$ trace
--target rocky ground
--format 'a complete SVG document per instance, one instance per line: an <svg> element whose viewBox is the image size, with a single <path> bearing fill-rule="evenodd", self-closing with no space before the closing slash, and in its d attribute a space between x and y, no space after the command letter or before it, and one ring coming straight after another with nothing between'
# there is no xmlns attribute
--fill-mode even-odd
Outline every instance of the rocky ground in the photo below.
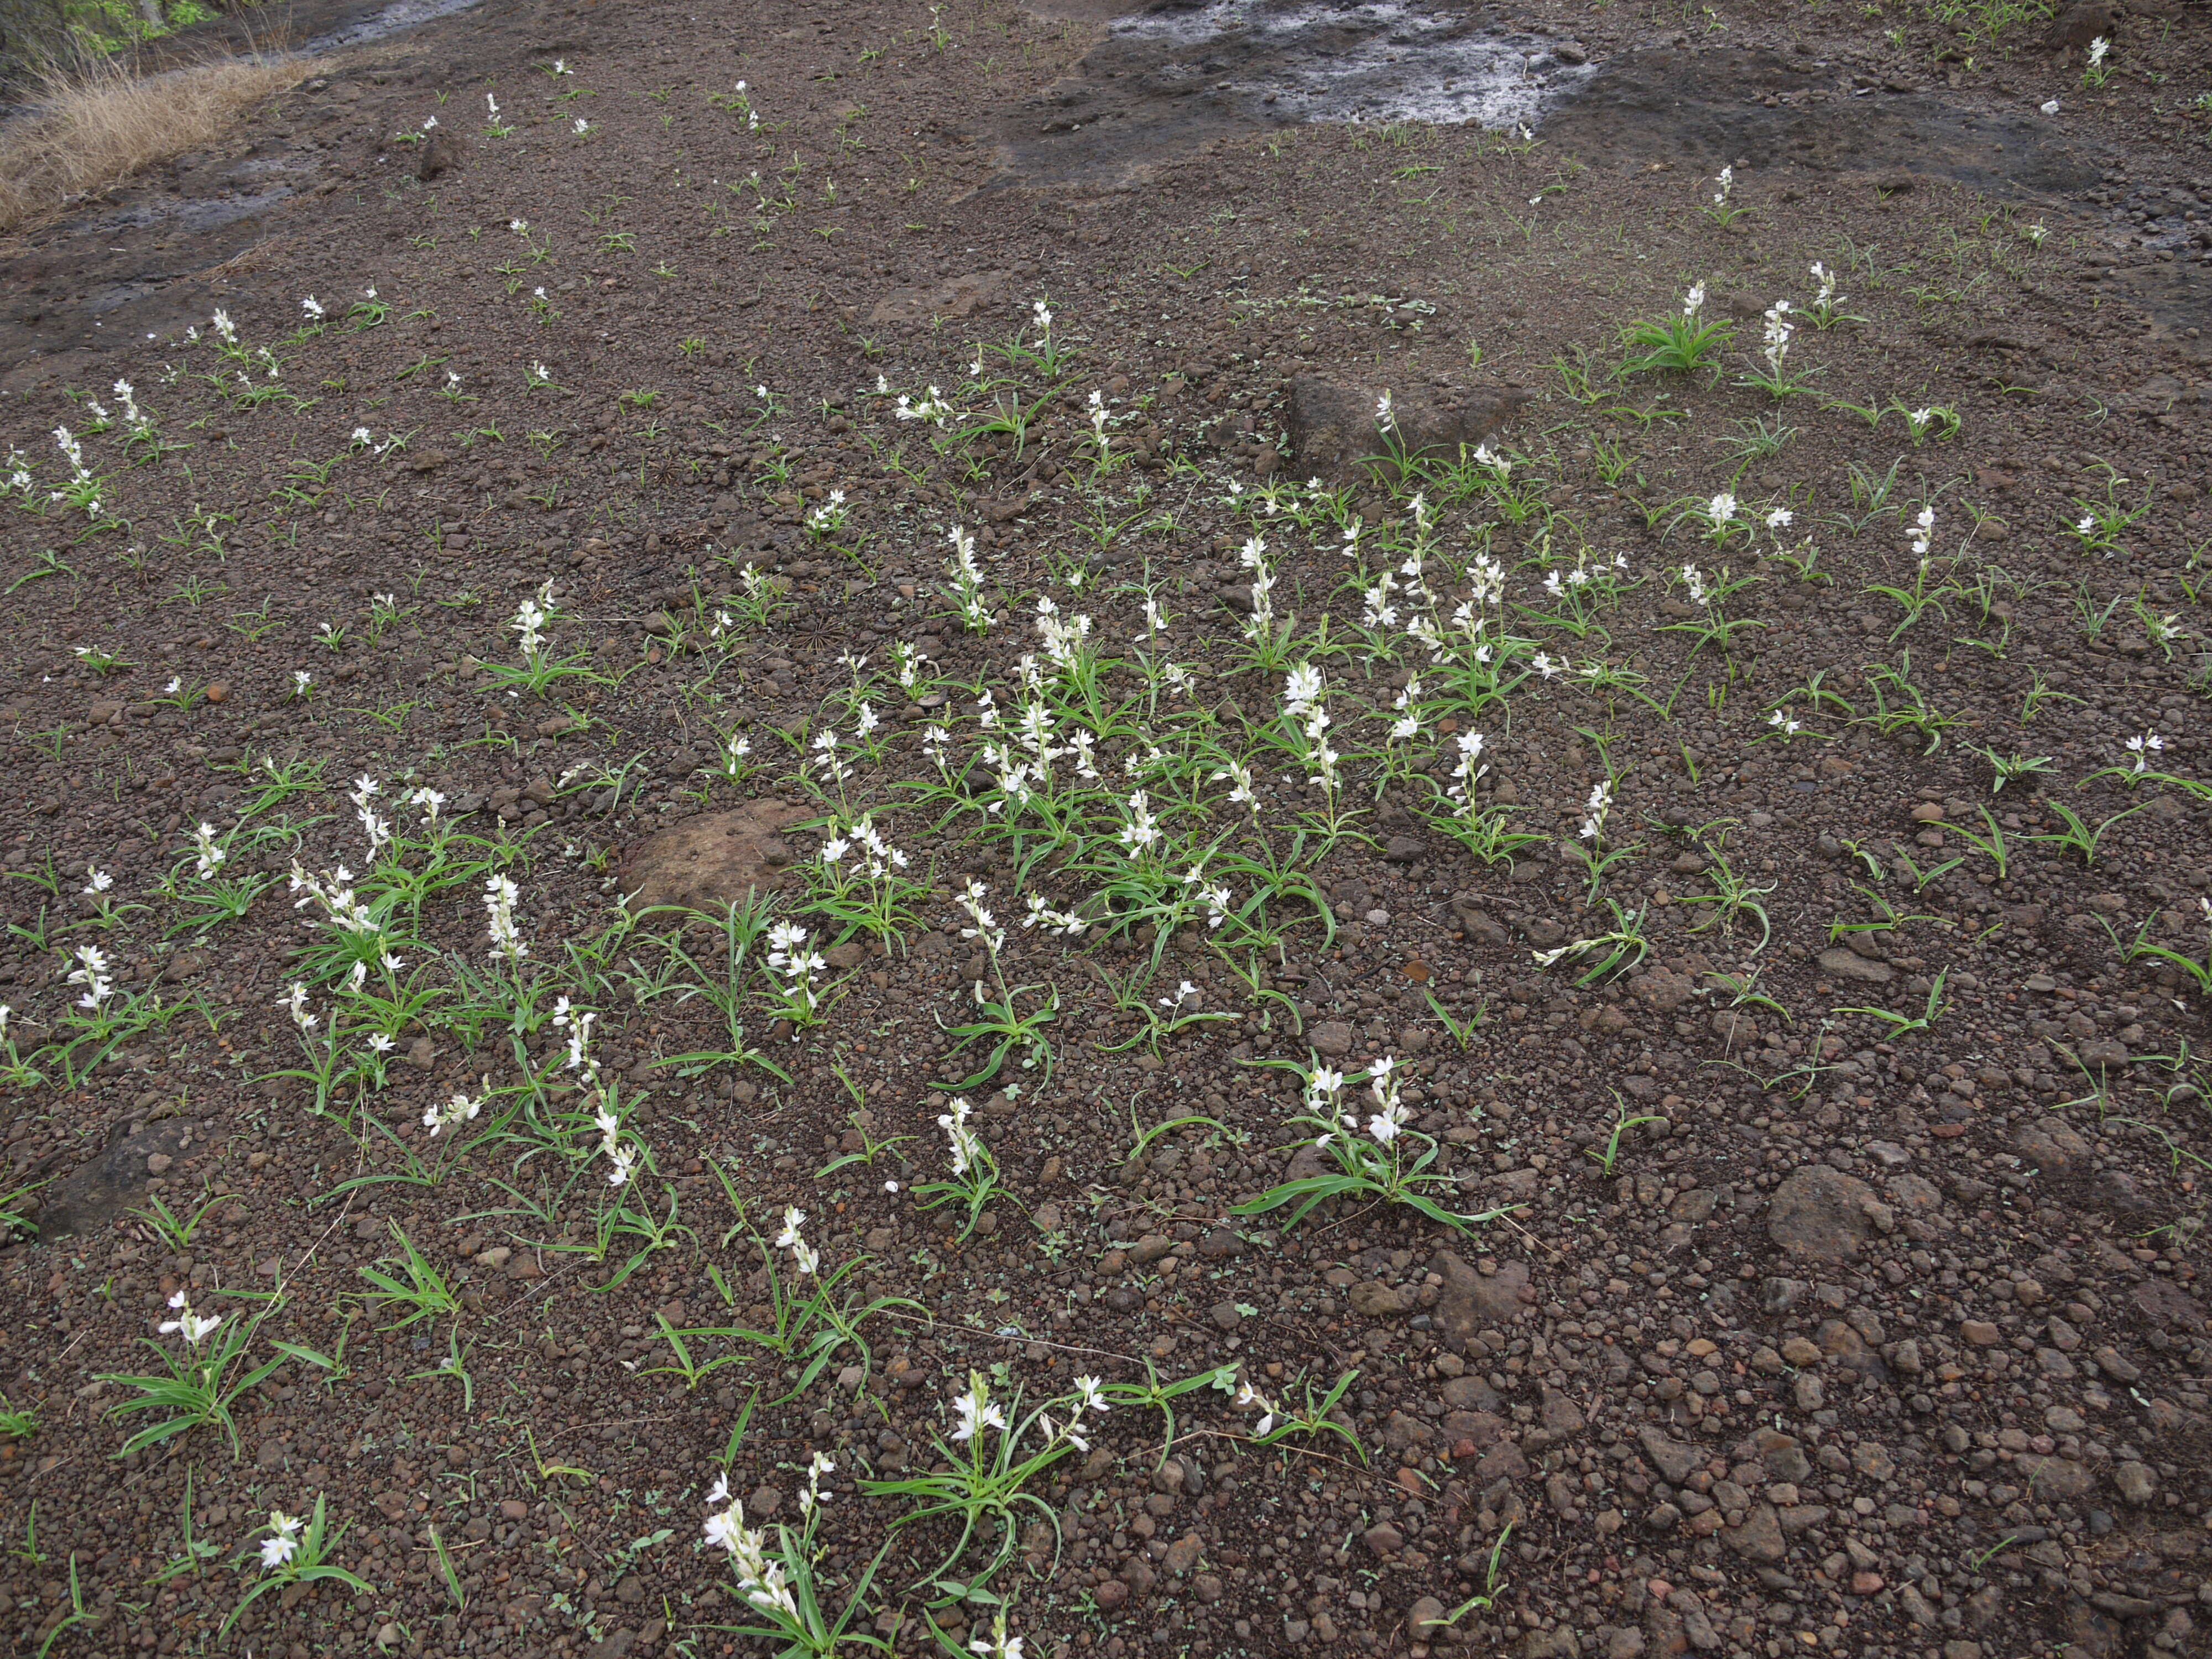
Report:
<svg viewBox="0 0 2212 1659"><path fill-rule="evenodd" d="M797 1651L1061 1653L1984 1654L2202 1652L2212 1613L2212 1343L2203 1281L2212 854L2205 835L2208 28L2201 9L2014 7L1322 11L828 5L804 14L486 4L422 21L357 6L295 20L321 71L239 136L4 247L5 947L1 1625L23 1653L735 1654L793 1583ZM1645 355L1695 291L1692 369Z"/></svg>

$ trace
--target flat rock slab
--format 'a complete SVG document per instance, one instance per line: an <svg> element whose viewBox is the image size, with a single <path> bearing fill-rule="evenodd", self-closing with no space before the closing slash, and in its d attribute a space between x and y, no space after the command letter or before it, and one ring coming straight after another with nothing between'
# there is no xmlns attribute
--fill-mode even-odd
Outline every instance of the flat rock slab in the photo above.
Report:
<svg viewBox="0 0 2212 1659"><path fill-rule="evenodd" d="M1439 1251L1431 1266L1444 1279L1435 1310L1437 1322L1448 1334L1468 1340L1486 1328L1501 1328L1518 1319L1534 1300L1529 1268L1522 1261L1501 1262L1495 1274L1486 1276L1450 1251Z"/></svg>
<svg viewBox="0 0 2212 1659"><path fill-rule="evenodd" d="M634 908L677 904L709 911L744 901L759 891L781 890L788 884L793 854L781 831L811 815L805 808L770 799L758 799L731 811L695 816L632 848L623 866L622 889Z"/></svg>
<svg viewBox="0 0 2212 1659"><path fill-rule="evenodd" d="M1768 1226L1771 1239L1789 1255L1838 1263L1855 1259L1862 1245L1877 1231L1885 1231L1893 1213L1867 1182L1823 1164L1810 1164L1795 1170L1773 1194Z"/></svg>
<svg viewBox="0 0 2212 1659"><path fill-rule="evenodd" d="M1529 393L1520 388L1493 385L1449 387L1391 386L1384 383L1301 375L1290 381L1287 422L1294 458L1302 471L1340 477L1359 474L1362 461L1395 449L1409 456L1457 460L1462 447L1474 447L1496 433L1528 403ZM1377 419L1378 403L1386 392L1390 394L1392 433L1388 441Z"/></svg>
<svg viewBox="0 0 2212 1659"><path fill-rule="evenodd" d="M936 318L965 318L1006 300L1010 293L1010 274L996 270L963 274L940 283L902 288L885 295L870 312L869 321L877 324L926 324Z"/></svg>
<svg viewBox="0 0 2212 1659"><path fill-rule="evenodd" d="M206 1127L192 1119L173 1117L155 1121L127 1124L103 1151L46 1189L39 1218L39 1237L45 1241L97 1231L118 1216L148 1203L149 1181L157 1173L177 1173L176 1165L191 1146L200 1145Z"/></svg>

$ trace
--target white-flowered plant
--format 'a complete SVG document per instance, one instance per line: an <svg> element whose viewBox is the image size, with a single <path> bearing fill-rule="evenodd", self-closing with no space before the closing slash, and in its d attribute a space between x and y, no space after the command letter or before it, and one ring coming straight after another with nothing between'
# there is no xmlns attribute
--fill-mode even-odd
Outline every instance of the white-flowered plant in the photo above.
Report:
<svg viewBox="0 0 2212 1659"><path fill-rule="evenodd" d="M513 970L530 954L528 942L522 937L514 915L520 895L516 881L501 872L487 876L483 896L493 958L505 963Z"/></svg>
<svg viewBox="0 0 2212 1659"><path fill-rule="evenodd" d="M1305 1074L1304 1111L1293 1120L1320 1131L1311 1145L1336 1167L1286 1181L1234 1209L1236 1215L1256 1215L1292 1206L1285 1231L1293 1228L1319 1205L1332 1199L1367 1199L1408 1206L1432 1220L1460 1231L1503 1212L1463 1215L1442 1206L1428 1194L1456 1190L1458 1179L1433 1168L1440 1151L1433 1138L1412 1127L1412 1110L1403 1097L1400 1061L1386 1054L1363 1073L1348 1075L1322 1063ZM1363 1127L1347 1111L1346 1090L1360 1083L1367 1084L1370 1111Z"/></svg>
<svg viewBox="0 0 2212 1659"><path fill-rule="evenodd" d="M167 1304L176 1316L157 1324L157 1333L163 1335L179 1334L189 1346L196 1347L223 1323L224 1316L200 1316L192 1309L187 1291L180 1288L169 1297Z"/></svg>
<svg viewBox="0 0 2212 1659"><path fill-rule="evenodd" d="M77 964L67 976L66 983L82 988L76 1006L98 1018L115 991L106 957L98 947L88 944L76 946L74 954Z"/></svg>
<svg viewBox="0 0 2212 1659"><path fill-rule="evenodd" d="M771 924L767 936L770 948L765 960L769 969L781 976L781 983L773 988L773 1012L793 1025L793 1040L797 1041L799 1030L818 1024L824 1016L824 1001L817 977L828 969L828 960L811 945L807 929L795 922L785 919Z"/></svg>
<svg viewBox="0 0 2212 1659"><path fill-rule="evenodd" d="M443 1103L434 1102L425 1109L422 1121L432 1138L453 1129L479 1116L483 1103L480 1098L472 1098L464 1091L456 1090Z"/></svg>
<svg viewBox="0 0 2212 1659"><path fill-rule="evenodd" d="M304 1519L272 1508L267 1523L247 1540L251 1553L241 1553L238 1564L258 1565L259 1574L222 1623L217 1639L226 1638L250 1607L264 1595L329 1581L343 1586L356 1596L371 1594L371 1585L329 1559L343 1539L346 1528L329 1529L325 1495L318 1493L311 1513Z"/></svg>
<svg viewBox="0 0 2212 1659"><path fill-rule="evenodd" d="M626 1136L621 1118L603 1098L594 1112L593 1121L600 1134L599 1153L607 1162L606 1183L618 1189L629 1183L640 1163L640 1154Z"/></svg>
<svg viewBox="0 0 2212 1659"><path fill-rule="evenodd" d="M953 550L947 561L948 592L969 633L988 634L993 621L992 608L984 597L984 575L975 556L974 538L962 527L955 526L947 533Z"/></svg>

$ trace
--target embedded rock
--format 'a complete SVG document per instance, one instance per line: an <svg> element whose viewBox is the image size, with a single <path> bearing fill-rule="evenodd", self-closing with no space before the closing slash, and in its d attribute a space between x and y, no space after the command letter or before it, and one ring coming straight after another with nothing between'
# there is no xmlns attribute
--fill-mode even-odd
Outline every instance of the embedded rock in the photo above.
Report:
<svg viewBox="0 0 2212 1659"><path fill-rule="evenodd" d="M1893 1214L1866 1182L1823 1164L1801 1166L1774 1192L1767 1225L1771 1239L1788 1255L1836 1263L1854 1259L1863 1243L1877 1231L1887 1231L1893 1224Z"/></svg>
<svg viewBox="0 0 2212 1659"><path fill-rule="evenodd" d="M1287 421L1293 456L1305 471L1358 477L1362 459L1401 449L1409 456L1432 455L1455 459L1462 445L1472 448L1495 433L1528 401L1527 391L1500 386L1419 388L1336 380L1306 374L1290 382ZM1387 390L1391 397L1391 433L1387 440L1377 419L1377 404Z"/></svg>
<svg viewBox="0 0 2212 1659"><path fill-rule="evenodd" d="M696 816L657 834L630 850L622 870L622 889L634 910L673 903L712 911L733 902L743 902L757 891L782 888L788 881L793 854L779 831L806 816L805 809L771 799L756 799L733 810Z"/></svg>

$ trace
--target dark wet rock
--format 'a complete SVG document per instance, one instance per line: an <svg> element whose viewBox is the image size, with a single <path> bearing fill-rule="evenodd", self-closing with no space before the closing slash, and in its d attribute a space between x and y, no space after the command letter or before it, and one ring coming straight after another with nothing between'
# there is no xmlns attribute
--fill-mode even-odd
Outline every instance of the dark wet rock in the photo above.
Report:
<svg viewBox="0 0 2212 1659"><path fill-rule="evenodd" d="M1665 46L1628 52L1608 60L1574 97L1545 120L1544 138L1607 167L1663 159L1710 173L1741 156L1789 156L1794 168L1883 176L1892 186L1911 175L1950 180L1996 195L2066 194L2094 185L2100 170L2085 146L2027 106L2008 110L1977 109L1934 91L1878 95L1849 101L1805 99L1807 82L1786 54L1763 48L1720 54L1693 46ZM1758 174L1739 175L1737 205L1747 205ZM1788 101L1762 103L1762 94L1792 94Z"/></svg>
<svg viewBox="0 0 2212 1659"><path fill-rule="evenodd" d="M1695 1447L1672 1439L1658 1426L1648 1424L1638 1430L1638 1442L1644 1452L1670 1485L1681 1486L1704 1462L1706 1455Z"/></svg>
<svg viewBox="0 0 2212 1659"><path fill-rule="evenodd" d="M1353 1034L1349 1024L1340 1021L1327 1021L1314 1026L1310 1039L1316 1053L1325 1058L1339 1058L1348 1053L1352 1044Z"/></svg>
<svg viewBox="0 0 2212 1659"><path fill-rule="evenodd" d="M2088 0L2085 3L2068 6L2054 18L2042 37L2043 45L2051 51L2066 52L2085 51L2097 39L2112 40L2119 18L2118 9L2108 0Z"/></svg>
<svg viewBox="0 0 2212 1659"><path fill-rule="evenodd" d="M1413 1297L1402 1288L1378 1282L1358 1283L1351 1287L1348 1297L1355 1311L1368 1318L1380 1318L1407 1312L1414 1304Z"/></svg>
<svg viewBox="0 0 2212 1659"><path fill-rule="evenodd" d="M421 147L416 173L417 181L427 183L460 168L463 161L463 150L449 129L441 126L433 130Z"/></svg>
<svg viewBox="0 0 2212 1659"><path fill-rule="evenodd" d="M198 1145L202 1126L191 1119L171 1117L155 1121L118 1125L113 1139L99 1154L45 1190L38 1216L40 1237L47 1241L94 1232L128 1210L147 1204L149 1181L156 1173L168 1174L190 1146Z"/></svg>
<svg viewBox="0 0 2212 1659"><path fill-rule="evenodd" d="M1778 1514L1771 1504L1761 1503L1752 1507L1741 1526L1725 1528L1722 1534L1723 1541L1735 1552L1753 1564L1770 1565L1780 1562L1787 1555L1788 1545Z"/></svg>
<svg viewBox="0 0 2212 1659"><path fill-rule="evenodd" d="M2019 1459L2014 1467L2029 1483L2040 1501L2069 1504L2085 1497L2094 1488L2096 1475L2085 1463L2058 1456L2028 1456Z"/></svg>

